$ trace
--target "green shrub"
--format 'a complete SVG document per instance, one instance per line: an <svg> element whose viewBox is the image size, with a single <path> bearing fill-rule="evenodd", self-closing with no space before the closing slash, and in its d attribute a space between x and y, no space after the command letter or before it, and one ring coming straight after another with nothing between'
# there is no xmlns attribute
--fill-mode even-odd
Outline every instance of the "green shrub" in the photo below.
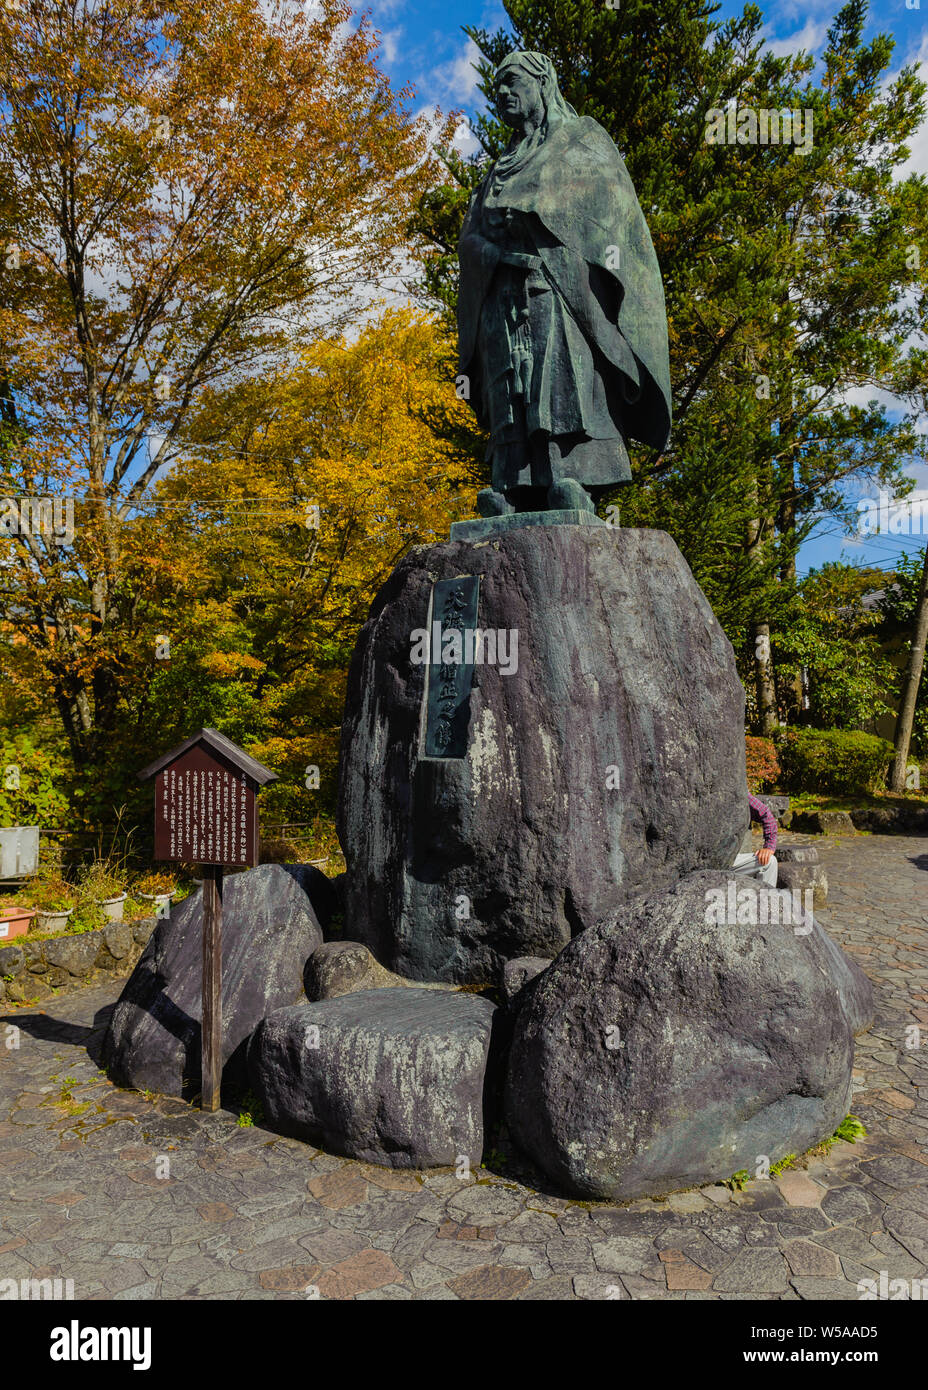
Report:
<svg viewBox="0 0 928 1390"><path fill-rule="evenodd" d="M893 745L887 740L860 731L793 729L782 733L776 741L783 782L789 792L821 792L839 795L867 794L885 785L885 776L893 754Z"/></svg>
<svg viewBox="0 0 928 1390"><path fill-rule="evenodd" d="M771 739L745 735L747 779L749 790L755 794L776 784L781 772L775 744Z"/></svg>
<svg viewBox="0 0 928 1390"><path fill-rule="evenodd" d="M68 802L64 789L69 769L63 758L40 747L25 734L0 739L0 826L37 824L47 826L63 822L67 818Z"/></svg>

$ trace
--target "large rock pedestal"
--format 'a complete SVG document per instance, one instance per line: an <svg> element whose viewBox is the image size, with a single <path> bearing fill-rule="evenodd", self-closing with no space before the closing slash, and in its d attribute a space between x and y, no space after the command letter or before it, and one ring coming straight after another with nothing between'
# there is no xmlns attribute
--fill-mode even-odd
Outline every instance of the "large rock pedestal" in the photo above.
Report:
<svg viewBox="0 0 928 1390"><path fill-rule="evenodd" d="M248 1052L249 1073L270 1127L341 1154L390 1167L429 1167L455 1164L463 1154L477 1168L484 1144L484 1095L495 1008L490 1001L467 993L389 988L368 990L314 1003L303 1002L271 1013L256 1030Z"/></svg>
<svg viewBox="0 0 928 1390"><path fill-rule="evenodd" d="M222 1081L241 1085L246 1077L245 1054L250 1035L266 1014L302 998L305 961L322 942L322 929L334 907L334 894L328 879L312 866L267 864L227 878L223 892L222 965ZM201 1089L202 956L202 891L196 892L159 923L115 1007L103 1044L103 1063L118 1085L190 1098Z"/></svg>
<svg viewBox="0 0 928 1390"><path fill-rule="evenodd" d="M743 878L737 885L738 912L720 917L709 905L728 891L728 875L708 872L690 875L667 894L640 899L572 942L551 966L524 988L516 1017L505 1093L505 1117L511 1136L559 1188L582 1197L625 1201L718 1180L804 1150L832 1134L849 1110L853 1056L853 1025L869 991L862 973L810 920L791 913L791 897Z"/></svg>
<svg viewBox="0 0 928 1390"><path fill-rule="evenodd" d="M345 933L368 944L384 965L414 979L495 983L506 960L523 956L553 957L577 934L636 894L669 888L689 871L732 863L747 822L742 692L731 647L672 538L659 531L553 524L516 526L482 541L450 541L409 553L379 594L354 652L342 736L337 830L347 859ZM425 758L424 666L411 661L413 631L427 628L433 582L464 575L480 576L477 627L518 634L518 668L508 676L500 663L474 666L465 757Z"/></svg>

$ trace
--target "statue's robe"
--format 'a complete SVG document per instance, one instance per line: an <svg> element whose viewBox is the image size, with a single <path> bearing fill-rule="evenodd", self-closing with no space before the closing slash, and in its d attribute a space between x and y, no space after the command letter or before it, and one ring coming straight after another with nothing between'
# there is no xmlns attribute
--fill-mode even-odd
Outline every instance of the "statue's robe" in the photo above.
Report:
<svg viewBox="0 0 928 1390"><path fill-rule="evenodd" d="M471 198L459 245L461 279L458 303L459 371L468 379L470 404L491 436L488 451L496 489L544 485L568 475L587 486L606 486L631 477L623 439L632 437L661 450L668 439L671 413L666 314L661 276L650 235L622 157L606 131L591 118L571 117L550 126L544 139L518 146L508 174L495 165ZM532 263L508 264L507 251L533 257Z"/></svg>

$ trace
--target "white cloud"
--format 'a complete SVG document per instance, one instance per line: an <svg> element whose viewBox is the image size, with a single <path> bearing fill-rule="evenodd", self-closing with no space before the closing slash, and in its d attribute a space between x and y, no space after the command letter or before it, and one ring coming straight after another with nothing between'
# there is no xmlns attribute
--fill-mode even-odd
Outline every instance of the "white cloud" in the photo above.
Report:
<svg viewBox="0 0 928 1390"><path fill-rule="evenodd" d="M797 53L801 50L814 53L826 38L829 25L827 21L822 21L809 17L801 28L793 34L781 39L776 39L769 36L769 25L765 32L767 48L777 57L782 57Z"/></svg>
<svg viewBox="0 0 928 1390"><path fill-rule="evenodd" d="M465 158L469 157L479 150L480 144L468 122L464 119L457 128L452 139L452 148Z"/></svg>
<svg viewBox="0 0 928 1390"><path fill-rule="evenodd" d="M423 81L417 85L429 90L429 95L437 101L449 102L455 105L472 103L477 91L479 76L474 64L480 60L480 52L471 39L467 38L457 55L449 62L439 65L433 71L430 83Z"/></svg>
<svg viewBox="0 0 928 1390"><path fill-rule="evenodd" d="M391 66L396 62L400 52L400 43L404 33L402 28L381 31L380 40L384 61Z"/></svg>
<svg viewBox="0 0 928 1390"><path fill-rule="evenodd" d="M390 18L407 7L407 0L368 0L368 7L376 20Z"/></svg>

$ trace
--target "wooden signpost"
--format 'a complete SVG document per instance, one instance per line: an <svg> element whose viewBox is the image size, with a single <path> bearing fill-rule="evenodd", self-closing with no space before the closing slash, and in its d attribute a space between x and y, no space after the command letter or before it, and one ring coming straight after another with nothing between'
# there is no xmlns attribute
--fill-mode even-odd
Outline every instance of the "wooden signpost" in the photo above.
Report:
<svg viewBox="0 0 928 1390"><path fill-rule="evenodd" d="M214 729L204 728L140 772L139 780L156 779L155 816L155 860L197 863L203 866L202 1067L201 1108L209 1112L219 1109L222 1064L221 953L223 873L225 867L249 867L258 864L258 830L257 791L277 776Z"/></svg>

